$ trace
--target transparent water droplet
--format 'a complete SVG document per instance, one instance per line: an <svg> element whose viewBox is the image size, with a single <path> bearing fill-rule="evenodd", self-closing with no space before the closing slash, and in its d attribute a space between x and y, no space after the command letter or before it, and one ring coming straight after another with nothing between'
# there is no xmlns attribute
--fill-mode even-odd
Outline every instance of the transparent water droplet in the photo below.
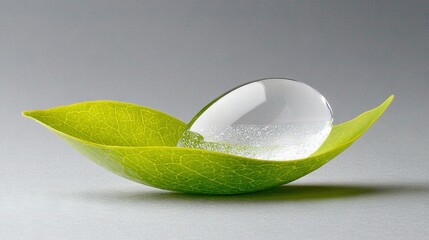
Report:
<svg viewBox="0 0 429 240"><path fill-rule="evenodd" d="M321 146L328 136L332 128L333 114L328 102L319 92L304 83L293 80L292 79L265 79L251 82L238 87L225 93L207 105L191 120L178 143L177 147L199 148L253 158L271 160L293 160L307 157L313 153Z"/></svg>

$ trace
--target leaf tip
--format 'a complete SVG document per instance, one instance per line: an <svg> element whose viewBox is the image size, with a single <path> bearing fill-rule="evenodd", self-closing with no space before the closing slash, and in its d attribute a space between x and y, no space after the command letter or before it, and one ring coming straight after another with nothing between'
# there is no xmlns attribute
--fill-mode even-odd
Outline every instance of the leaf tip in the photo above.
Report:
<svg viewBox="0 0 429 240"><path fill-rule="evenodd" d="M37 111L33 110L27 110L29 111L25 111L21 112L21 115L28 118L34 118L34 116Z"/></svg>
<svg viewBox="0 0 429 240"><path fill-rule="evenodd" d="M383 105L387 108L392 102L394 100L395 96L393 94L389 96L382 105Z"/></svg>

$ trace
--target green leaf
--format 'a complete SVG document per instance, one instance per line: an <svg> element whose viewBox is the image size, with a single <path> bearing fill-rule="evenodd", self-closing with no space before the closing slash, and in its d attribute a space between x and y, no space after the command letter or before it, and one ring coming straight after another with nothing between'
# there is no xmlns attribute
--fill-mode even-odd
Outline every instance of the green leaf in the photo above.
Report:
<svg viewBox="0 0 429 240"><path fill-rule="evenodd" d="M222 153L199 149L179 148L175 146L186 126L185 123L167 114L145 107L127 103L108 101L96 101L80 103L44 110L27 111L22 114L39 122L63 138L76 149L100 165L115 173L131 180L162 189L184 192L210 194L233 194L251 192L272 188L295 180L317 169L342 152L361 136L383 113L394 99L391 95L385 102L378 107L364 113L350 121L334 126L327 140L318 151L308 158L297 160L274 161L253 159Z"/></svg>

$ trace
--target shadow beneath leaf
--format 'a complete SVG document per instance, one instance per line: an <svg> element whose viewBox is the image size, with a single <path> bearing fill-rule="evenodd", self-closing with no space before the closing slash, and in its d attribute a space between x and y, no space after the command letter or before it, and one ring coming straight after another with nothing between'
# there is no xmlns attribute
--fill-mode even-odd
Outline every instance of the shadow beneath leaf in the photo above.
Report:
<svg viewBox="0 0 429 240"><path fill-rule="evenodd" d="M78 194L86 199L106 201L149 202L183 201L190 202L225 202L229 203L256 202L273 202L280 201L284 202L291 201L315 201L335 199L352 198L367 196L396 195L403 194L429 194L429 186L424 184L396 185L348 185L326 184L315 185L301 184L291 184L269 190L253 193L234 195L206 195L179 193L164 191L128 192L124 191L108 192L87 192Z"/></svg>

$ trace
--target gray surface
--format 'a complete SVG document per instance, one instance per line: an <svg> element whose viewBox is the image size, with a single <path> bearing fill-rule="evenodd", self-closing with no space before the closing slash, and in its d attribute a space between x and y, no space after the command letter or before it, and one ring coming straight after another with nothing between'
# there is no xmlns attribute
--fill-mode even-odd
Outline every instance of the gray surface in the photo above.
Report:
<svg viewBox="0 0 429 240"><path fill-rule="evenodd" d="M293 239L424 239L429 233L429 164L427 160L428 131L429 49L429 1L12 1L0 0L0 133L0 239ZM306 82L324 94L333 108L337 123L350 119L361 112L377 105L392 93L397 96L393 105L374 127L347 151L319 170L291 184L271 192L231 197L204 197L171 193L139 185L116 176L88 161L44 128L20 116L20 110L46 108L85 100L112 99L137 103L162 110L187 121L205 104L228 89L251 80L275 76L293 78Z"/></svg>

